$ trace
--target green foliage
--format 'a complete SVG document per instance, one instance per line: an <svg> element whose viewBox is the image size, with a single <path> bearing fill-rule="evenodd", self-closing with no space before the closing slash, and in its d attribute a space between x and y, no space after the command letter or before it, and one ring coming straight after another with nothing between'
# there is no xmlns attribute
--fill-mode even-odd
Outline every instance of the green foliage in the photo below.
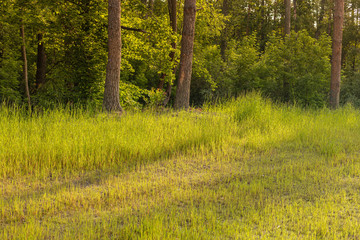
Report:
<svg viewBox="0 0 360 240"><path fill-rule="evenodd" d="M257 87L255 79L257 71L256 67L259 61L260 52L259 51L259 47L254 33L252 36L245 37L242 41L237 42L233 41L229 44L229 47L227 52L228 60L227 67L225 71L225 76L231 83L229 91L232 91L230 95L238 95L239 93L248 91Z"/></svg>
<svg viewBox="0 0 360 240"><path fill-rule="evenodd" d="M215 94L216 89L221 77L221 69L223 65L220 54L219 46L214 44L218 40L225 25L225 20L227 19L216 6L216 1L204 1L202 0L198 2L198 8L200 9L196 14L196 29L194 49L193 71L191 83L191 104L199 106L203 104L208 99L212 98ZM180 15L178 19L183 19Z"/></svg>
<svg viewBox="0 0 360 240"><path fill-rule="evenodd" d="M296 18L292 18L292 28L300 31L283 40L282 35L284 6L281 0L247 1L239 0L229 1L227 10L223 5L224 1L206 0L198 0L197 5L197 12L193 72L191 90L191 104L199 106L209 99L237 96L255 89L277 101L296 103L302 106L323 106L326 102L329 88L330 72L330 38L320 34L330 33L332 2L327 0L297 1ZM13 0L0 2L0 99L21 104L24 100L23 91L20 47L21 41L18 31L21 24L25 26L29 73L29 83L33 104L39 107L53 107L59 104L93 104L100 107L103 95L107 56L107 2L95 0L58 1L40 0ZM122 56L121 79L127 87L121 97L124 105L130 108L141 108L144 96L148 97L147 91L158 88L164 77L165 84L175 83L176 75L173 70L178 67L179 61L183 11L183 0L178 2L178 33L171 32L167 1L155 0L153 10L141 0L122 0L122 26L133 28L141 31L122 30ZM346 3L343 48L343 60L344 74L342 102L351 102L358 106L357 75L360 61L359 54L359 27L355 14L359 1ZM43 36L42 44L44 45L47 59L46 82L40 86L36 84L37 36L40 32ZM175 51L175 57L172 62L168 55ZM177 43L177 50L172 50L172 43ZM220 55L226 47L225 56Z"/></svg>
<svg viewBox="0 0 360 240"><path fill-rule="evenodd" d="M146 101L147 106L153 109L159 108L159 107L163 106L164 101L166 98L166 93L163 91L165 90L157 89L152 88L148 93L148 98Z"/></svg>
<svg viewBox="0 0 360 240"><path fill-rule="evenodd" d="M20 73L21 67L20 62L16 61L16 57L12 56L11 57L12 53L9 53L10 56L4 57L0 61L0 102L4 101L12 103L19 104L21 103L21 95L19 89L20 83L19 79L21 79Z"/></svg>
<svg viewBox="0 0 360 240"><path fill-rule="evenodd" d="M208 45L203 48L202 51L197 51L194 56L192 77L191 90L191 101L192 105L201 105L205 101L213 96L217 90L217 79L219 76L223 63L221 59L219 46L215 45Z"/></svg>
<svg viewBox="0 0 360 240"><path fill-rule="evenodd" d="M318 40L311 37L304 31L297 32L299 33L292 32L290 37L283 39L274 35L270 40L262 57L257 70L258 74L257 78L258 89L260 89L267 95L274 99L293 103L297 103L303 106L323 106L326 102L330 84L330 62L331 46L329 37L324 35Z"/></svg>
<svg viewBox="0 0 360 240"><path fill-rule="evenodd" d="M22 63L20 60L21 54L19 44L19 30L18 26L12 23L12 19L14 14L13 4L3 0L0 4L0 72L0 101L3 102L4 101L12 103L21 104L21 97L22 97L20 85L22 82L22 75L20 74L22 70ZM8 12L9 9L12 12Z"/></svg>
<svg viewBox="0 0 360 240"><path fill-rule="evenodd" d="M351 104L356 107L360 107L360 73L356 72L348 72L343 78L341 88L341 103L344 104L348 103Z"/></svg>
<svg viewBox="0 0 360 240"><path fill-rule="evenodd" d="M120 84L120 105L126 109L133 110L138 110L142 109L142 105L139 101L143 100L148 93L148 91L142 89L135 85L121 81Z"/></svg>
<svg viewBox="0 0 360 240"><path fill-rule="evenodd" d="M302 106L309 106L320 107L326 104L330 83L330 61L329 57L331 52L330 39L324 35L318 40L311 37L304 30L297 33L293 32L290 37L285 39L275 34L271 37L267 45L264 53L261 53L256 34L247 37L240 41L233 41L228 44L227 55L227 60L223 63L219 62L219 51L217 57L212 57L206 65L213 66L217 64L218 68L212 66L212 72L218 88L214 96L236 96L242 93L257 90L277 101L296 103Z"/></svg>
<svg viewBox="0 0 360 240"><path fill-rule="evenodd" d="M177 65L177 61L180 53L179 49L175 50L175 61L170 61L169 54L174 51L170 43L175 42L179 45L179 35L172 32L167 11L161 12L150 13L148 9L139 1L122 1L122 25L128 27L145 30L147 33L124 30L122 32L122 70L125 77L123 80L128 81L143 88L154 87L157 85L160 75L165 74L165 82L173 83L175 76L172 69ZM164 3L157 1L156 4L165 8Z"/></svg>

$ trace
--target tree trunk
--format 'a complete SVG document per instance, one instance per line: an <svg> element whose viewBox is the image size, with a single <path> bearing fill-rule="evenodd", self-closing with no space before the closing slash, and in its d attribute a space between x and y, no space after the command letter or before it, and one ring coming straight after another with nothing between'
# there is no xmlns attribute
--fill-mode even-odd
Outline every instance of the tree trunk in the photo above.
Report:
<svg viewBox="0 0 360 240"><path fill-rule="evenodd" d="M46 75L46 60L47 60L46 56L45 49L44 45L42 41L43 37L43 34L41 33L40 32L37 36L38 40L37 57L37 62L36 81L36 88L38 89L45 83Z"/></svg>
<svg viewBox="0 0 360 240"><path fill-rule="evenodd" d="M330 108L334 109L338 108L339 104L340 89L341 75L341 65L342 47L342 43L344 12L344 0L335 0L334 17L333 43L332 46L332 58L331 75L330 98Z"/></svg>
<svg viewBox="0 0 360 240"><path fill-rule="evenodd" d="M330 37L331 36L332 26L332 17L333 13L332 15L332 10L330 7L329 12L328 28L327 33Z"/></svg>
<svg viewBox="0 0 360 240"><path fill-rule="evenodd" d="M176 34L177 32L177 1L175 0L168 0L168 6L170 19L170 23L172 28L173 33ZM166 97L163 104L166 106L170 100L172 88L172 84L170 81L167 86L166 93ZM176 41L171 44L174 50L170 54L170 61L174 61L175 59L175 51L177 47ZM174 67L173 71L174 75L176 71L176 67Z"/></svg>
<svg viewBox="0 0 360 240"><path fill-rule="evenodd" d="M284 0L285 7L285 11L284 26L284 35L287 36L285 35L290 35L291 27L291 4L290 0Z"/></svg>
<svg viewBox="0 0 360 240"><path fill-rule="evenodd" d="M25 90L29 111L31 111L31 103L29 87L28 78L28 65L27 61L26 44L25 37L24 24L21 24L20 31L21 36L22 40L22 47L21 47L23 62L23 75Z"/></svg>
<svg viewBox="0 0 360 240"><path fill-rule="evenodd" d="M188 110L190 101L190 90L192 70L193 52L194 41L195 31L196 9L196 0L185 0L184 7L183 34L182 34L180 64L178 84L177 86L175 102L175 109L183 109Z"/></svg>
<svg viewBox="0 0 360 240"><path fill-rule="evenodd" d="M147 11L146 16L145 14L144 19L147 19L149 16L150 15L153 13L154 5L155 0L141 0L142 3L147 6L147 7L149 11Z"/></svg>
<svg viewBox="0 0 360 240"><path fill-rule="evenodd" d="M177 5L176 0L168 0L168 8L170 20L170 25L174 34L178 33L177 32ZM172 87L172 83L168 83L168 85L166 91L166 97L163 103L165 107L169 101L170 100ZM164 74L161 74L160 81L158 87L159 89L163 89L165 84L165 80L166 74L162 73ZM170 61L173 62L175 57L175 52L176 51L171 51L169 55ZM177 45L176 42L172 42L171 45L174 50L176 50ZM174 74L176 71L176 67L174 67L173 72Z"/></svg>
<svg viewBox="0 0 360 240"><path fill-rule="evenodd" d="M297 32L298 32L298 28L297 15L297 0L293 0L294 16L293 22L294 24L294 31Z"/></svg>
<svg viewBox="0 0 360 240"><path fill-rule="evenodd" d="M121 63L121 23L120 19L121 15L121 0L108 0L108 60L106 72L106 77L104 95L103 106L103 110L110 112L117 112L122 113L123 111L122 107L120 106L119 95L120 69Z"/></svg>
<svg viewBox="0 0 360 240"><path fill-rule="evenodd" d="M320 5L320 9L319 18L317 23L317 27L315 37L318 39L320 37L321 25L323 21L325 12L325 0L321 0Z"/></svg>

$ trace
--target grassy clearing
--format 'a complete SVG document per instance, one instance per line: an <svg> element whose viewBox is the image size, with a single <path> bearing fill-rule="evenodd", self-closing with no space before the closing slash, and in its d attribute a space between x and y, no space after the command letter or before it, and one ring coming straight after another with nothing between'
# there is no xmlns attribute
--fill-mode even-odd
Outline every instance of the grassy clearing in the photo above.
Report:
<svg viewBox="0 0 360 240"><path fill-rule="evenodd" d="M360 113L349 106L336 111L322 110L304 110L294 107L277 106L255 94L219 105L206 107L205 112L131 113L120 118L83 111L53 111L29 118L4 106L0 112L0 192L0 239L259 239L360 239L360 163L359 159L360 133Z"/></svg>

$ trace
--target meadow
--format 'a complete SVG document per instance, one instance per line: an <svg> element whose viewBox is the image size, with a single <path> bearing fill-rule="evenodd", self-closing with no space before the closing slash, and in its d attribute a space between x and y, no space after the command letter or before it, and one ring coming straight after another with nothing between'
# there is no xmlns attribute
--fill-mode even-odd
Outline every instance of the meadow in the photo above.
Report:
<svg viewBox="0 0 360 240"><path fill-rule="evenodd" d="M348 105L334 111L324 108L315 110L275 104L255 93L216 104L205 105L202 109L188 112L158 111L128 112L121 117L81 108L72 109L62 108L35 113L30 116L22 108L1 106L0 115L0 239L360 239L360 111Z"/></svg>

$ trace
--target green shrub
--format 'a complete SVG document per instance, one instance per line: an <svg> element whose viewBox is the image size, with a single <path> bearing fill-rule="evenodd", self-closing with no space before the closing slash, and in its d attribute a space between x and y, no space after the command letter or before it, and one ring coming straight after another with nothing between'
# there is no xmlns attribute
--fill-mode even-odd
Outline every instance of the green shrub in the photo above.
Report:
<svg viewBox="0 0 360 240"><path fill-rule="evenodd" d="M313 106L320 107L326 104L330 83L330 59L331 49L330 38L326 36L321 36L319 40L313 38L305 31L301 31L297 33L293 32L285 40L275 35L271 37L257 70L257 74L258 88L274 100L279 100L285 102L296 103L303 106Z"/></svg>

